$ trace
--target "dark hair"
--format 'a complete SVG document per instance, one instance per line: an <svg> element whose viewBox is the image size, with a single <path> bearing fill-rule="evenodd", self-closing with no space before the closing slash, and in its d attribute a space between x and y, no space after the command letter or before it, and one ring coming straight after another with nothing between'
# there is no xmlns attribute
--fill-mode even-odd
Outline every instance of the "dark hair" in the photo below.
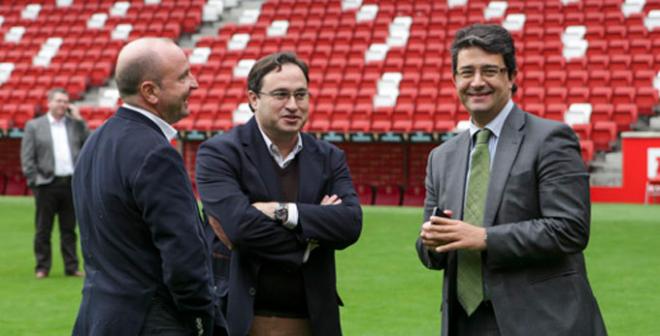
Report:
<svg viewBox="0 0 660 336"><path fill-rule="evenodd" d="M58 93L66 95L67 97L69 96L67 91L64 88L58 87L50 89L47 94L48 101L54 100L53 99L55 94L59 94Z"/></svg>
<svg viewBox="0 0 660 336"><path fill-rule="evenodd" d="M511 35L504 27L496 25L475 24L461 29L457 32L451 47L452 63L452 71L455 76L457 69L457 55L460 50L472 47L478 47L489 53L502 55L510 80L517 69L515 57L515 45ZM516 93L517 85L514 83L512 87L512 93Z"/></svg>
<svg viewBox="0 0 660 336"><path fill-rule="evenodd" d="M247 89L258 94L261 90L263 83L263 79L265 76L273 71L280 71L284 64L295 64L301 69L308 84L309 82L309 72L307 64L296 56L296 54L292 52L278 52L265 56L257 61L253 66L250 71L247 78ZM254 110L250 103L250 108L253 112Z"/></svg>

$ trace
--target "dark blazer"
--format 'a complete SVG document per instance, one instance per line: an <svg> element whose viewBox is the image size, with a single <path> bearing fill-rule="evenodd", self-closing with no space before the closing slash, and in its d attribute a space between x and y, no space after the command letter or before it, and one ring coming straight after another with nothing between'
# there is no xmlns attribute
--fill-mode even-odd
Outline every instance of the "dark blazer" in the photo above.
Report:
<svg viewBox="0 0 660 336"><path fill-rule="evenodd" d="M605 335L606 331L598 306L588 282L583 253L589 238L590 214L589 177L581 157L577 138L567 125L530 115L514 106L503 126L492 166L483 223L487 230L487 249L482 255L484 277L502 335ZM463 218L464 187L470 149L470 136L467 130L433 150L429 156L426 180L425 221L434 206L452 210L455 218ZM431 269L445 269L442 308L442 335L447 335L455 309L459 309L456 297L456 252L440 253L426 251L418 238L417 250L422 263Z"/></svg>
<svg viewBox="0 0 660 336"><path fill-rule="evenodd" d="M201 145L197 158L197 183L205 211L210 215L218 219L233 246L231 253L216 239L213 251L230 255L230 264L224 273L217 274L219 287L225 292L230 335L247 335L252 322L256 282L261 264L273 261L288 263L302 268L310 319L314 335L341 335L338 305L341 301L336 291L335 259L334 251L348 247L357 240L361 231L362 219L361 209L352 182L343 152L329 143L317 140L308 134L302 134L303 149L298 155L300 176L297 207L299 211L299 230L288 230L250 205L254 202L280 200L282 195L270 155L254 118L246 124L236 127L228 133L216 136ZM343 201L340 206L319 206L323 196L337 194ZM312 251L307 263L301 264L308 240L316 240L321 246Z"/></svg>
<svg viewBox="0 0 660 336"><path fill-rule="evenodd" d="M51 130L47 114L43 115L27 122L23 138L21 144L21 160L23 173L26 177L28 185L32 187L51 183L54 178L55 161L53 149ZM85 141L89 135L89 130L84 121L75 119L68 116L64 116L71 157L74 164Z"/></svg>
<svg viewBox="0 0 660 336"><path fill-rule="evenodd" d="M80 154L73 178L74 204L80 227L81 241L86 273L81 303L73 335L138 335L155 294L170 303L173 311L187 323L196 325L199 319L210 333L213 308L210 248L204 237L203 226L187 172L180 154L172 147L156 124L137 112L120 107L117 113L91 135Z"/></svg>

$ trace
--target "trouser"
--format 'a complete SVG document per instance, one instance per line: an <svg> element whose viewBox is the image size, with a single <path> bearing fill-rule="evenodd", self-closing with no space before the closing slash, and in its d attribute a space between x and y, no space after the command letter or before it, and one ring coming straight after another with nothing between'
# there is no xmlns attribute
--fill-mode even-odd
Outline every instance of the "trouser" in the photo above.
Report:
<svg viewBox="0 0 660 336"><path fill-rule="evenodd" d="M60 247L64 261L65 273L72 274L78 271L79 265L78 258L76 252L76 237L75 228L76 222L71 187L71 177L56 177L52 183L34 188L36 207L35 223L36 231L34 241L34 248L36 259L36 271L42 271L49 272L52 264L51 249L51 235L53 227L55 214L59 215Z"/></svg>
<svg viewBox="0 0 660 336"><path fill-rule="evenodd" d="M156 335L163 336L193 336L193 331L186 327L175 310L156 294L152 300L152 301L140 334L142 336Z"/></svg>
<svg viewBox="0 0 660 336"><path fill-rule="evenodd" d="M460 304L457 305L456 309L455 328L456 326L454 336L499 336L500 334L493 308L493 307L490 301L484 301L479 306L475 312L472 315L468 316Z"/></svg>

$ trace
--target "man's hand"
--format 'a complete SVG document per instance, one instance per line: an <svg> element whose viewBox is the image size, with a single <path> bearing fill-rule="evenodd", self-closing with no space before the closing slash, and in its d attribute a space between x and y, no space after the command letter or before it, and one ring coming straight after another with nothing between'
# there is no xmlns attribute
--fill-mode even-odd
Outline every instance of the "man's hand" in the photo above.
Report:
<svg viewBox="0 0 660 336"><path fill-rule="evenodd" d="M434 216L431 216L429 220L422 225L422 229L420 235L423 243L427 248L439 253L462 249L477 250L485 250L486 246L486 232L485 228L476 226L462 221Z"/></svg>
<svg viewBox="0 0 660 336"><path fill-rule="evenodd" d="M83 120L83 119L77 106L73 104L69 104L68 108L70 112L69 116L70 115L73 118L79 120Z"/></svg>
<svg viewBox="0 0 660 336"><path fill-rule="evenodd" d="M275 215L274 215L278 202L256 202L251 205L256 208L271 219L275 221Z"/></svg>
<svg viewBox="0 0 660 336"><path fill-rule="evenodd" d="M320 204L321 205L338 205L342 203L342 200L335 194L334 194L331 196L325 195L322 200Z"/></svg>

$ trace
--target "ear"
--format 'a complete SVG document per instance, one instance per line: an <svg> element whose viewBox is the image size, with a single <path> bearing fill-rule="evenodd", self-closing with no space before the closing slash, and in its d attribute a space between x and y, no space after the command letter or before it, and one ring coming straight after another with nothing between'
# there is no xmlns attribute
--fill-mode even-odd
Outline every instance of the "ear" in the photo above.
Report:
<svg viewBox="0 0 660 336"><path fill-rule="evenodd" d="M157 104L159 100L160 89L156 83L152 81L143 81L139 86L139 92L143 99L150 104Z"/></svg>
<svg viewBox="0 0 660 336"><path fill-rule="evenodd" d="M257 102L258 98L258 94L250 90L249 92L248 90L248 101L252 111L256 111Z"/></svg>
<svg viewBox="0 0 660 336"><path fill-rule="evenodd" d="M512 72L510 76L510 77L511 86L512 88L515 83L517 78L518 71L516 70Z"/></svg>

